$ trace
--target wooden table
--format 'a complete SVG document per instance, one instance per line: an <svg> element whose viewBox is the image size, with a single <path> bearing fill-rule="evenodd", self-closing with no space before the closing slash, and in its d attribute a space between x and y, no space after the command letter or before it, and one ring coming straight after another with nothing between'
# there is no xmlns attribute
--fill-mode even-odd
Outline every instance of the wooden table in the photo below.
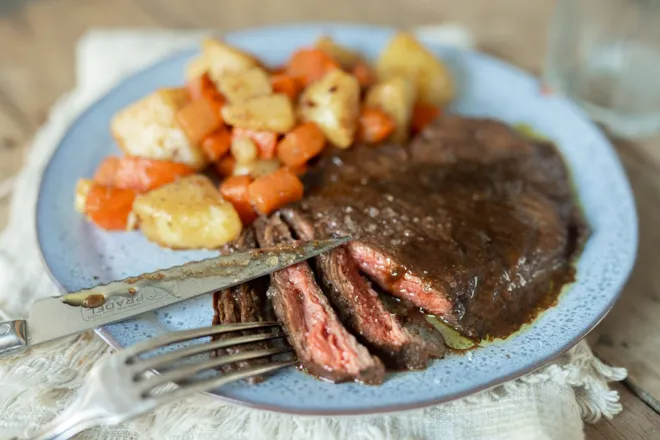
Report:
<svg viewBox="0 0 660 440"><path fill-rule="evenodd" d="M243 0L223 1L189 0L185 2L174 0L47 0L43 1L3 0L0 4L0 181L10 176L20 168L24 155L29 154L29 142L36 129L45 121L48 110L58 96L72 88L74 81L74 48L76 40L88 29L95 27L197 28L229 30L251 26L308 20L358 21L405 27L455 20L466 25L473 31L482 49L507 60L535 74L539 73L545 46L546 33L554 1L503 0L484 2L467 2L455 0L332 0ZM640 247L637 265L621 299L610 314L589 337L592 347L601 358L613 364L628 368L629 378L622 384L613 385L621 395L624 411L612 421L603 421L586 427L586 437L591 440L660 438L660 386L660 343L655 340L660 334L660 210L660 139L631 143L615 142L635 192L640 219ZM0 229L6 224L8 202L0 200Z"/></svg>

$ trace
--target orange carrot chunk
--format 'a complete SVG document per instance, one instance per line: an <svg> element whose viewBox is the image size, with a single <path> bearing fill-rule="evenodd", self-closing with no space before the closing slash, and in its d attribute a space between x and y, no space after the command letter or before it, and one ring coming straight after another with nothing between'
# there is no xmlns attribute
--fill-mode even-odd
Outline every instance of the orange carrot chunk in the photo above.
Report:
<svg viewBox="0 0 660 440"><path fill-rule="evenodd" d="M228 129L223 127L204 138L201 143L201 148L205 155L210 161L215 162L219 160L229 151L231 144L231 135Z"/></svg>
<svg viewBox="0 0 660 440"><path fill-rule="evenodd" d="M304 189L301 180L287 168L282 168L272 173L258 178L251 183L248 188L248 195L250 201L257 211L263 214L268 214L279 208L302 198Z"/></svg>
<svg viewBox="0 0 660 440"><path fill-rule="evenodd" d="M207 72L189 81L186 85L191 100L199 99L209 94L218 93L214 83L210 78Z"/></svg>
<svg viewBox="0 0 660 440"><path fill-rule="evenodd" d="M216 163L215 168L218 174L222 177L232 176L235 166L236 162L233 156L227 155L221 159Z"/></svg>
<svg viewBox="0 0 660 440"><path fill-rule="evenodd" d="M191 143L197 144L207 136L220 128L223 123L219 110L207 99L198 99L192 101L177 111L176 116L177 121L185 133Z"/></svg>
<svg viewBox="0 0 660 440"><path fill-rule="evenodd" d="M361 112L359 119L359 138L366 143L377 143L384 140L395 131L396 125L393 119L387 114L378 108L368 107L364 107Z"/></svg>
<svg viewBox="0 0 660 440"><path fill-rule="evenodd" d="M291 100L295 101L298 97L301 90L301 85L297 79L284 73L280 73L271 76L271 82L272 88L274 93L282 93L287 95Z"/></svg>
<svg viewBox="0 0 660 440"><path fill-rule="evenodd" d="M326 139L323 133L314 122L307 122L295 128L284 137L277 147L277 155L279 160L287 166L294 167L305 164L308 160L319 154L324 148L326 143Z"/></svg>
<svg viewBox="0 0 660 440"><path fill-rule="evenodd" d="M137 193L133 190L110 187L94 184L88 194L85 205L85 212L90 220L103 229L112 230L126 230L128 219Z"/></svg>
<svg viewBox="0 0 660 440"><path fill-rule="evenodd" d="M298 176L300 176L304 175L308 171L308 167L307 164L300 164L302 165L292 166L288 166L287 168L294 174Z"/></svg>
<svg viewBox="0 0 660 440"><path fill-rule="evenodd" d="M172 182L180 177L192 174L196 171L187 165L170 161L127 156L123 157L111 157L106 158L101 164L94 175L94 182L100 185L115 187L121 189L130 189L139 192L145 192Z"/></svg>
<svg viewBox="0 0 660 440"><path fill-rule="evenodd" d="M300 80L304 86L306 86L319 79L329 72L340 67L338 63L324 51L317 49L300 49L291 58L287 67L287 74Z"/></svg>
<svg viewBox="0 0 660 440"><path fill-rule="evenodd" d="M275 152L277 144L277 133L265 130L261 131L239 128L234 126L232 134L233 139L240 137L246 137L252 140L258 148L259 152L259 157L263 159L271 159L275 156Z"/></svg>
<svg viewBox="0 0 660 440"><path fill-rule="evenodd" d="M351 72L353 76L355 76L359 83L362 88L366 88L372 85L375 81L375 75L372 69L366 62L362 61L358 61L353 67Z"/></svg>
<svg viewBox="0 0 660 440"><path fill-rule="evenodd" d="M411 122L411 126L413 133L419 133L440 114L440 110L438 107L427 104L421 103L416 103L413 109L413 113Z"/></svg>
<svg viewBox="0 0 660 440"><path fill-rule="evenodd" d="M258 216L258 215L253 208L248 196L248 188L252 180L249 176L244 175L240 176L233 176L229 177L222 182L220 186L220 194L233 205L239 215L243 224L246 225L251 224Z"/></svg>

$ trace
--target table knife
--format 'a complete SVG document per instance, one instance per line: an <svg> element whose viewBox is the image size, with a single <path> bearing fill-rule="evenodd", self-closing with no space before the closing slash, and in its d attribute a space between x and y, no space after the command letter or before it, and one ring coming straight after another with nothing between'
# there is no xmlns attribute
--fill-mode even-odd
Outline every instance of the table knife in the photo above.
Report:
<svg viewBox="0 0 660 440"><path fill-rule="evenodd" d="M45 342L130 318L145 312L168 306L193 297L234 286L259 277L323 253L348 241L349 237L335 239L296 242L269 249L258 249L246 252L230 254L178 266L57 296L37 300L31 305L27 319L0 323L0 356Z"/></svg>

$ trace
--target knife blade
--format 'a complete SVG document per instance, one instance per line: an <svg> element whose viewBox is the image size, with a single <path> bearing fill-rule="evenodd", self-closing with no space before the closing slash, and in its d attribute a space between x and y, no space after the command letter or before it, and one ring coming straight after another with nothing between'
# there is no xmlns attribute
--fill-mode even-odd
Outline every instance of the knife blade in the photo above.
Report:
<svg viewBox="0 0 660 440"><path fill-rule="evenodd" d="M100 285L59 296L40 299L31 304L28 319L0 323L0 355L130 318L145 312L168 306L193 297L238 285L323 253L349 241L350 237L293 243L269 249L258 249L246 252L230 254L173 267Z"/></svg>

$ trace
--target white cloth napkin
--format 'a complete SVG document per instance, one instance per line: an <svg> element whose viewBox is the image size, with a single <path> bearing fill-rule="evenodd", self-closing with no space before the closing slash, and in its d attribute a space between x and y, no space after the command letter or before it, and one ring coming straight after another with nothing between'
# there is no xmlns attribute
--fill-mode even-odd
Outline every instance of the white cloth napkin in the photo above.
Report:
<svg viewBox="0 0 660 440"><path fill-rule="evenodd" d="M618 393L609 389L606 382L625 378L625 369L608 367L593 356L586 343L582 342L554 363L517 380L461 400L423 410L383 416L339 417L306 417L276 414L225 404L208 396L200 395L165 407L121 426L95 428L77 438L130 440L139 439L227 439L240 440L281 439L374 440L378 439L509 440L570 440L583 438L583 420L593 423L603 416L609 419L621 411ZM45 163L74 117L93 99L122 77L178 49L195 44L204 32L121 30L95 30L84 36L78 45L77 88L55 104L47 123L37 134L25 168L15 179L10 223L0 237L0 318L9 319L26 316L27 304L38 298L58 293L41 266L34 229L34 209L39 179ZM55 416L67 404L95 361L110 354L111 350L97 337L89 333L82 336L41 346L0 361L0 440L24 435ZM459 26L444 25L419 29L420 37L465 47L473 45L469 33Z"/></svg>

